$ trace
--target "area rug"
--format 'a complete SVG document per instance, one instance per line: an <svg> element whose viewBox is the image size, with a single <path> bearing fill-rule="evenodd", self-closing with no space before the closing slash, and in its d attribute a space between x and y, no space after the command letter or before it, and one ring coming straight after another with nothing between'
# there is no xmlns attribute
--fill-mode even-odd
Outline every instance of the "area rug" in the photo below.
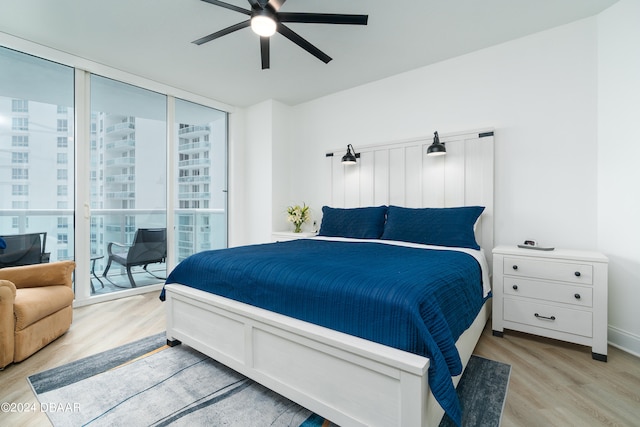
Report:
<svg viewBox="0 0 640 427"><path fill-rule="evenodd" d="M294 427L335 426L330 422L185 345L166 347L164 334L160 334L31 376L28 379L35 394L54 426L135 426L194 425L247 427L260 426L289 426ZM499 425L511 366L473 356L457 388L463 409L463 426L482 426Z"/></svg>
<svg viewBox="0 0 640 427"><path fill-rule="evenodd" d="M472 355L466 367L462 377L456 389L462 409L462 427L480 426L485 427L500 426L511 370L511 365ZM445 415L441 422L439 427L452 427L456 425Z"/></svg>

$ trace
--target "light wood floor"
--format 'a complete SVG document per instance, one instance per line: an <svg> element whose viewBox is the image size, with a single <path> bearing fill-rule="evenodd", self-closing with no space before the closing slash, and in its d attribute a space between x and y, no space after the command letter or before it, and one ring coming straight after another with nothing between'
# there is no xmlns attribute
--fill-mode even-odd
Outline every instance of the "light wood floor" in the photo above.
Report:
<svg viewBox="0 0 640 427"><path fill-rule="evenodd" d="M474 353L491 359L509 363L512 367L502 426L636 426L640 426L640 359L611 346L608 347L608 363L596 361L591 358L591 348L507 330L502 338L492 336L490 319Z"/></svg>
<svg viewBox="0 0 640 427"><path fill-rule="evenodd" d="M511 364L512 370L502 426L640 426L640 359L609 346L608 364L592 360L589 348L508 331L503 338L492 337L489 321L474 353L478 355ZM73 325L68 333L26 360L0 371L0 402L38 404L25 378L30 375L54 367L163 331L165 327L163 306L157 297L157 292L75 309ZM0 413L0 426L35 426L50 425L44 413Z"/></svg>
<svg viewBox="0 0 640 427"><path fill-rule="evenodd" d="M37 401L26 378L31 375L91 355L110 349L165 330L164 307L158 297L159 292L149 293L74 309L73 324L67 333L21 363L10 365L0 372L0 402L34 405ZM0 426L49 426L50 424L46 414L40 412L12 413L4 413L0 411ZM103 393L110 393L107 389Z"/></svg>

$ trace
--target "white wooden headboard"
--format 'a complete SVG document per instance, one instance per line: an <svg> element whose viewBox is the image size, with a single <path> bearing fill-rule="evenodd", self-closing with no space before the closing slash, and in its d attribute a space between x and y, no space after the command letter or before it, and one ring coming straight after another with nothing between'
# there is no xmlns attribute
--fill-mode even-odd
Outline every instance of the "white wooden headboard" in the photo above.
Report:
<svg viewBox="0 0 640 427"><path fill-rule="evenodd" d="M477 205L486 207L476 226L476 238L491 266L491 253L494 242L494 218L493 214L494 190L494 130L478 130L438 135L445 144L447 155L432 157L426 155L427 148L433 141L433 136L354 148L359 157L356 165L343 165L340 160L346 152L346 146L327 154L327 165L331 179L331 206L344 208L383 205L394 205L408 207L447 207Z"/></svg>

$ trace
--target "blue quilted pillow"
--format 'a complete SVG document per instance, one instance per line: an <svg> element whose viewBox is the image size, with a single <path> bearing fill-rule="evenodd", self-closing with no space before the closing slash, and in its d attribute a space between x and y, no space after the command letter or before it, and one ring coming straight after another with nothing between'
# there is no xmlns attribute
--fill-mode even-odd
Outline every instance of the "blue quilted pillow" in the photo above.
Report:
<svg viewBox="0 0 640 427"><path fill-rule="evenodd" d="M6 248L6 244L5 240L1 237L0 238L0 249L4 249Z"/></svg>
<svg viewBox="0 0 640 427"><path fill-rule="evenodd" d="M408 208L393 206L388 206L387 219L381 239L451 247L461 247L475 249L480 249L475 239L474 226L476 221L483 211L485 207L479 206L444 208Z"/></svg>
<svg viewBox="0 0 640 427"><path fill-rule="evenodd" d="M323 216L319 232L319 236L342 237L372 239L379 239L383 232L387 208L386 206L373 207L353 208L346 209L323 206L322 210Z"/></svg>

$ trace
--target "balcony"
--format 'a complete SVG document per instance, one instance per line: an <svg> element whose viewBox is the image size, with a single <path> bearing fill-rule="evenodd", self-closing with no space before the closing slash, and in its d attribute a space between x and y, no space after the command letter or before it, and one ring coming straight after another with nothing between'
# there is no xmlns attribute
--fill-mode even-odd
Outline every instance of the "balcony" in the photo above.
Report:
<svg viewBox="0 0 640 427"><path fill-rule="evenodd" d="M135 192L124 191L121 191L117 192L107 192L106 194L106 198L108 199L127 200L131 199L135 199Z"/></svg>
<svg viewBox="0 0 640 427"><path fill-rule="evenodd" d="M135 175L129 174L121 174L117 175L111 175L107 177L106 177L105 181L108 183L131 183L135 182Z"/></svg>
<svg viewBox="0 0 640 427"><path fill-rule="evenodd" d="M179 144L178 151L181 153L190 153L207 151L211 149L211 145L210 141L200 141L196 142L183 143Z"/></svg>
<svg viewBox="0 0 640 427"><path fill-rule="evenodd" d="M128 151L132 148L135 148L135 140L131 139L128 139L124 140L120 140L109 142L106 143L106 149L109 150L113 151L117 150L124 151Z"/></svg>
<svg viewBox="0 0 640 427"><path fill-rule="evenodd" d="M192 200L209 199L211 196L210 192L180 192L178 195L178 199L181 200Z"/></svg>
<svg viewBox="0 0 640 427"><path fill-rule="evenodd" d="M134 166L135 164L135 158L133 157L118 157L120 158L109 159L105 162L107 167L111 167Z"/></svg>
<svg viewBox="0 0 640 427"><path fill-rule="evenodd" d="M94 268L96 275L102 279L103 285L87 272L86 277L77 270L74 279L75 291L79 281L86 285L90 279L93 285L90 295L96 295L122 291L130 288L125 270L117 265L112 265L108 275L110 280L104 280L101 275L107 263L107 246L109 242L130 243L137 228L167 227L167 211L160 209L92 209L89 236L76 235L77 230L73 227L74 213L73 209L31 209L27 211L18 209L8 209L0 211L0 224L5 224L4 228L0 229L0 234L20 234L30 232L47 232L49 237L46 242L46 251L51 253L50 262L69 259L85 258ZM178 209L173 212L175 225L175 232L176 240L173 247L168 248L178 262L196 252L211 249L219 249L227 246L226 232L227 228L226 215L224 209ZM162 282L147 273L141 268L135 268L133 272L138 287L158 284ZM77 254L74 244L77 239L90 241L90 248L84 254ZM166 273L166 264L153 264L148 267L156 276L165 277ZM61 223L68 224L68 228L62 227L68 235L64 243L59 242L57 237ZM6 226L15 218L15 228Z"/></svg>
<svg viewBox="0 0 640 427"><path fill-rule="evenodd" d="M178 166L182 168L188 167L199 166L209 166L210 164L210 159L206 158L202 158L200 159L194 159L179 161Z"/></svg>
<svg viewBox="0 0 640 427"><path fill-rule="evenodd" d="M179 136L184 137L193 137L202 136L210 133L210 126L204 126L197 125L193 126L184 127L179 129Z"/></svg>
<svg viewBox="0 0 640 427"><path fill-rule="evenodd" d="M199 176L187 176L179 177L178 180L179 183L210 183L211 181L211 177L206 175L201 175Z"/></svg>
<svg viewBox="0 0 640 427"><path fill-rule="evenodd" d="M110 136L122 136L127 135L135 131L135 123L129 122L125 122L121 123L118 123L114 125L106 127L106 134Z"/></svg>

